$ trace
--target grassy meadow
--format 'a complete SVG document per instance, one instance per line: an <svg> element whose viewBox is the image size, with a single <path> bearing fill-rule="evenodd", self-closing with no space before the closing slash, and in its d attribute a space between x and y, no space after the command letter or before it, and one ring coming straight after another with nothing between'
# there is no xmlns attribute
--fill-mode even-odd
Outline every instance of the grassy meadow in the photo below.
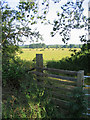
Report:
<svg viewBox="0 0 90 120"><path fill-rule="evenodd" d="M21 49L23 53L17 55L21 58L21 59L30 61L34 59L36 56L36 54L43 54L43 57L44 61L55 60L56 61L61 60L61 59L66 57L70 57L73 52L74 55L74 52L69 50L71 49L69 48L57 48L59 49L53 48L48 48L50 49L46 48L47 49L41 48L35 49L23 48L25 49ZM71 50L76 49L77 51L77 52L81 49L79 48L74 48Z"/></svg>

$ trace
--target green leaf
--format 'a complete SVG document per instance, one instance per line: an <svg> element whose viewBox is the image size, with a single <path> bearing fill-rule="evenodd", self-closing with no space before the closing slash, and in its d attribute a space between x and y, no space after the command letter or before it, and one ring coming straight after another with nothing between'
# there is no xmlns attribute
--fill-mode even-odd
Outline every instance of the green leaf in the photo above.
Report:
<svg viewBox="0 0 90 120"><path fill-rule="evenodd" d="M56 31L56 28L53 28L53 31Z"/></svg>
<svg viewBox="0 0 90 120"><path fill-rule="evenodd" d="M45 14L48 12L44 11L44 15Z"/></svg>
<svg viewBox="0 0 90 120"><path fill-rule="evenodd" d="M34 18L34 17L35 16L31 17L31 20L35 19Z"/></svg>
<svg viewBox="0 0 90 120"><path fill-rule="evenodd" d="M58 11L57 16L60 16L60 13Z"/></svg>

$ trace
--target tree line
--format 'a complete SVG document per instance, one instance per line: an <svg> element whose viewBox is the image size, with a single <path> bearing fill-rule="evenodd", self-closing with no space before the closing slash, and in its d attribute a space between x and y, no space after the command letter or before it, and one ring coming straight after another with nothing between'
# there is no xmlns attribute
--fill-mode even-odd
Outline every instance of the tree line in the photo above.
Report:
<svg viewBox="0 0 90 120"><path fill-rule="evenodd" d="M19 47L24 48L34 48L32 49L37 48L82 48L82 44L76 44L62 45L47 45L43 43L37 43L39 44L34 44L26 45L22 45Z"/></svg>

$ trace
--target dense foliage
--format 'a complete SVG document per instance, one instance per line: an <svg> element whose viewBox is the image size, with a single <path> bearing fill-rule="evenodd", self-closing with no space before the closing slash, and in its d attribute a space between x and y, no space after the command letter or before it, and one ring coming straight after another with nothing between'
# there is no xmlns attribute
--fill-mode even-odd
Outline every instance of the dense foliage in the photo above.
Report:
<svg viewBox="0 0 90 120"><path fill-rule="evenodd" d="M9 89L7 87L6 92L7 90L10 92L4 96L3 97L3 118L10 119L16 118L16 119L20 118L20 119L24 118L25 119L29 119L33 118L40 119L40 118L45 119L51 119L56 118L54 119L67 118L78 118L87 117L82 115L83 111L85 114L86 110L86 105L85 94L82 90L82 88L75 88L70 96L72 100L68 105L67 110L68 110L68 114L63 113L65 112L60 112L61 108L56 106L48 96L50 95L44 87L39 87L37 84L37 80L36 82L35 76L32 75L28 73L22 77L22 81L20 81L20 88L19 90L15 90ZM13 91L11 93L10 90L11 90ZM3 90L5 91L5 89Z"/></svg>
<svg viewBox="0 0 90 120"><path fill-rule="evenodd" d="M82 91L82 87L80 88L75 88L71 94L72 95L70 95L72 100L69 105L68 107L69 109L69 115L67 115L71 118L82 118L83 116L82 112L83 113L86 113L87 111L87 99L86 101L87 97L85 97L85 93L86 92Z"/></svg>
<svg viewBox="0 0 90 120"><path fill-rule="evenodd" d="M16 56L16 52L19 52L19 48L18 44L21 42L23 42L22 37L24 36L32 38L31 40L34 38L32 37L36 38L36 41L38 38L42 39L42 37L39 32L31 29L30 26L36 23L33 17L33 20L32 18L32 14L35 14L36 7L37 6L33 3L20 2L17 11L15 8L14 10L11 8L9 6L5 1L2 1L1 4L2 26L2 43L1 41L2 49L2 75L4 86L6 83L10 84L12 83L13 85L18 84L19 81L18 80L22 76L22 72L24 74L25 69L23 64L25 63L19 59L14 56ZM28 15L29 13L30 17L28 19ZM25 14L27 11L27 15ZM17 83L16 81L17 80Z"/></svg>
<svg viewBox="0 0 90 120"><path fill-rule="evenodd" d="M21 82L23 77L28 71L29 70L33 67L33 63L32 63L29 61L21 60L20 58L16 57L17 58L13 58L9 60L6 64L3 64L3 75L2 73L3 77L3 82L2 80L3 84L3 87L7 87L7 86L15 89L19 89L20 87L20 82Z"/></svg>
<svg viewBox="0 0 90 120"><path fill-rule="evenodd" d="M88 51L87 47L82 47L82 50L78 52L76 52L74 51L75 54L71 54L71 57L70 58L68 57L61 59L63 60L57 61L51 61L47 62L47 67L52 68L62 69L69 70L73 70L73 71L77 70L75 71L84 70L85 74L90 73L90 61L89 63L90 57L90 51Z"/></svg>

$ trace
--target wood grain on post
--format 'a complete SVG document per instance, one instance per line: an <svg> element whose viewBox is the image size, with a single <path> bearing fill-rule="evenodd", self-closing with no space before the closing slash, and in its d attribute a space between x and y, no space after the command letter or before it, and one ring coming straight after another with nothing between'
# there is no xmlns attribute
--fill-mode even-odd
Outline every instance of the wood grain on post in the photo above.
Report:
<svg viewBox="0 0 90 120"><path fill-rule="evenodd" d="M82 87L84 79L84 72L85 71L81 70L77 73L77 85L78 87Z"/></svg>
<svg viewBox="0 0 90 120"><path fill-rule="evenodd" d="M42 70L38 68L43 68L43 55L41 54L36 54L36 71L38 72L42 72L43 74L43 70ZM37 80L40 81L38 78L38 74L37 76Z"/></svg>
<svg viewBox="0 0 90 120"><path fill-rule="evenodd" d="M43 72L44 71L39 69L39 68L43 68L43 55L41 54L36 54L36 66L37 68L35 69L39 72Z"/></svg>

